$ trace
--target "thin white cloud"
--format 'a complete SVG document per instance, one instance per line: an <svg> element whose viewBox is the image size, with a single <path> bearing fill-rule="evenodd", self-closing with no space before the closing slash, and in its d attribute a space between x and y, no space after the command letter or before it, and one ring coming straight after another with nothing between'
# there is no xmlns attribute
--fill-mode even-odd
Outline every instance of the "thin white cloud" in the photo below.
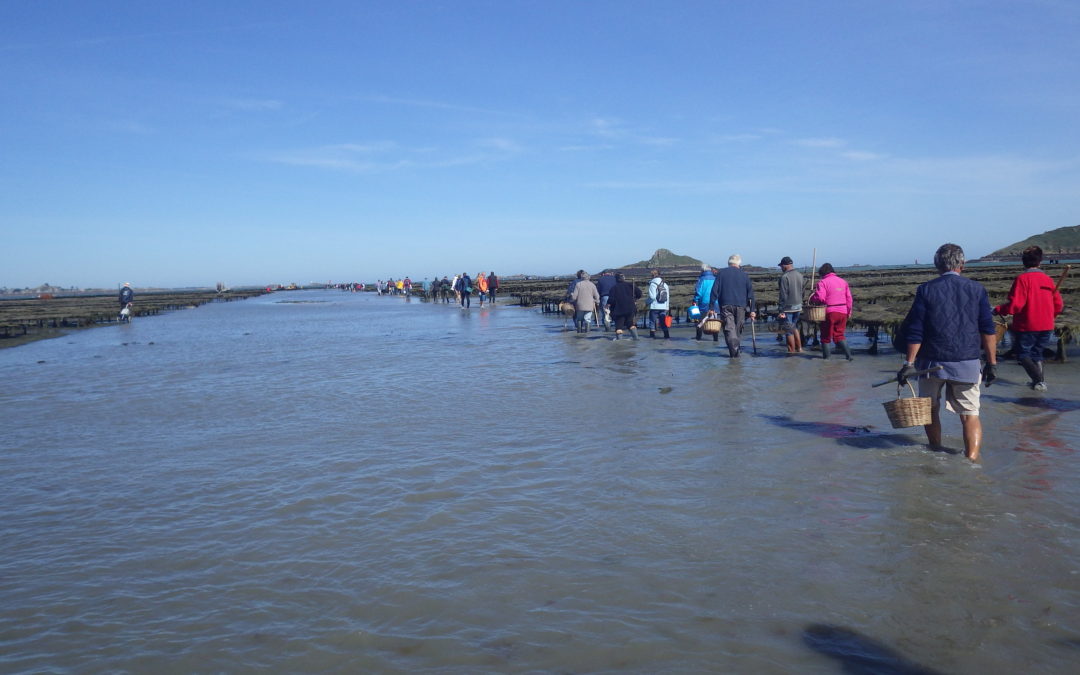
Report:
<svg viewBox="0 0 1080 675"><path fill-rule="evenodd" d="M741 134L732 134L716 135L711 138L712 142L717 143L744 143L759 140L762 138L762 134L746 133Z"/></svg>
<svg viewBox="0 0 1080 675"><path fill-rule="evenodd" d="M348 143L326 146L327 149L338 150L351 153L364 153L366 154L391 151L399 147L394 141L377 141L375 142L362 144L352 143Z"/></svg>
<svg viewBox="0 0 1080 675"><path fill-rule="evenodd" d="M652 191L675 193L743 193L750 192L814 194L955 195L998 197L1045 197L1080 199L1080 156L1061 160L1043 160L1018 157L991 156L925 157L900 157L854 152L855 158L833 155L833 161L808 163L795 157L777 159L783 172L772 171L775 164L739 167L744 177L734 180L619 180L589 182L584 187L607 190Z"/></svg>
<svg viewBox="0 0 1080 675"><path fill-rule="evenodd" d="M421 99L402 98L380 95L355 97L360 100L385 105L389 105L428 108L464 112L497 115L508 114L502 111L472 106Z"/></svg>
<svg viewBox="0 0 1080 675"><path fill-rule="evenodd" d="M521 152L522 148L517 142L506 138L486 138L478 141L478 146L484 148L502 152L511 153Z"/></svg>
<svg viewBox="0 0 1080 675"><path fill-rule="evenodd" d="M150 135L156 133L156 129L142 122L134 120L114 120L107 125L110 130L121 133L135 135Z"/></svg>
<svg viewBox="0 0 1080 675"><path fill-rule="evenodd" d="M575 145L566 145L558 147L557 150L563 152L576 152L599 151L612 150L615 147L609 144L577 144Z"/></svg>
<svg viewBox="0 0 1080 675"><path fill-rule="evenodd" d="M853 151L847 151L840 153L842 157L857 161L870 161L884 158L888 155L865 151L851 150Z"/></svg>
<svg viewBox="0 0 1080 675"><path fill-rule="evenodd" d="M832 149L844 147L847 142L839 138L827 137L824 138L807 138L794 140L793 143L798 146L810 148L821 148Z"/></svg>
<svg viewBox="0 0 1080 675"><path fill-rule="evenodd" d="M671 137L653 135L629 128L619 118L594 117L589 121L588 126L592 134L607 140L658 147L671 147L679 143L679 139Z"/></svg>
<svg viewBox="0 0 1080 675"><path fill-rule="evenodd" d="M471 142L472 147L459 151L444 152L437 148L427 147L407 148L393 141L378 141L367 143L343 143L327 145L314 148L274 153L263 157L264 161L295 166L368 173L388 172L408 168L424 168L433 169L464 166L503 160L521 151L520 145L508 138L486 138Z"/></svg>
<svg viewBox="0 0 1080 675"><path fill-rule="evenodd" d="M284 103L280 100L270 99L235 98L224 100L224 105L232 109L244 111L262 111L277 110L284 107Z"/></svg>

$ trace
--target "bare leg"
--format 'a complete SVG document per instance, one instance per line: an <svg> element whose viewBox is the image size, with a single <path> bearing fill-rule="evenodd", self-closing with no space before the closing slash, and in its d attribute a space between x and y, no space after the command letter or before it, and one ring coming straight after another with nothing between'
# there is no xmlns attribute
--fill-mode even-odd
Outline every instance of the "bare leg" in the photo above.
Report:
<svg viewBox="0 0 1080 675"><path fill-rule="evenodd" d="M966 457L973 462L979 461L982 437L982 429L980 419L978 415L960 415L961 418Z"/></svg>
<svg viewBox="0 0 1080 675"><path fill-rule="evenodd" d="M931 423L924 426L928 441L932 449L941 449L941 423L939 410L935 408L931 414Z"/></svg>

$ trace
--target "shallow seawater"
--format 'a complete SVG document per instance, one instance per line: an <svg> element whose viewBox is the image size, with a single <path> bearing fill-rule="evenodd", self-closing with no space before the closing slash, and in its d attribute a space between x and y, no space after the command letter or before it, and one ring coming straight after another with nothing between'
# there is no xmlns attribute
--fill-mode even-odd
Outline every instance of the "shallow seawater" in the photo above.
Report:
<svg viewBox="0 0 1080 675"><path fill-rule="evenodd" d="M881 406L896 390L868 385L891 377L898 359L857 351L855 362L784 356L773 334L758 328L759 355L730 360L711 342L696 343L687 327L675 327L672 341L612 341L604 333L564 334L561 319L518 307L471 309L332 291L304 291L203 306L0 351L3 448L1 455L0 672L348 671L353 672L837 672L876 664L879 672L1073 672L1080 658L1080 491L1075 451L1080 447L1080 373L1074 363L1047 365L1050 390L1039 395L1024 387L1022 369L1009 363L984 397L985 459L975 468L957 454L928 451L920 430L892 430ZM945 414L947 445L960 450L959 421Z"/></svg>

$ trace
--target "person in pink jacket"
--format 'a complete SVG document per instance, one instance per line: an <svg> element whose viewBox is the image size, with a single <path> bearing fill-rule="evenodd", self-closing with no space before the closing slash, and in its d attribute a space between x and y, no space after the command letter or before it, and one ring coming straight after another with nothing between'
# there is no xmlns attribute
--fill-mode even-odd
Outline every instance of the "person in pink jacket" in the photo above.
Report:
<svg viewBox="0 0 1080 675"><path fill-rule="evenodd" d="M824 263L819 269L820 278L815 291L810 298L811 303L826 305L826 319L821 325L821 342L823 358L829 358L830 343L835 342L838 349L843 352L847 360L853 360L845 339L845 327L853 305L852 296L847 282L835 274L833 266L829 263Z"/></svg>

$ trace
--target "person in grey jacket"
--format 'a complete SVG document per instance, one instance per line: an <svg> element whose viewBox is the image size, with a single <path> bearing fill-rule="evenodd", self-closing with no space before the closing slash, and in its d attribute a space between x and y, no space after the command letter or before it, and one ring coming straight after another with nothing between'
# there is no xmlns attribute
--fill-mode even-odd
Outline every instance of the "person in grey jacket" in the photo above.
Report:
<svg viewBox="0 0 1080 675"><path fill-rule="evenodd" d="M670 306L670 289L660 276L658 269L651 269L652 278L649 283L647 292L648 312L647 322L650 337L656 338L656 330L662 330L665 339L669 339L670 335L666 320Z"/></svg>
<svg viewBox="0 0 1080 675"><path fill-rule="evenodd" d="M570 301L575 307L574 321L578 333L589 333L589 324L600 301L600 297L595 284L590 279L590 275L586 272L582 271L570 294Z"/></svg>
<svg viewBox="0 0 1080 675"><path fill-rule="evenodd" d="M778 317L781 321L781 330L785 333L788 353L798 353L802 351L802 344L798 325L801 313L804 289L804 279L801 273L794 268L792 257L784 256L779 263L782 273L779 279L779 312Z"/></svg>
<svg viewBox="0 0 1080 675"><path fill-rule="evenodd" d="M740 354L741 335L748 311L751 320L755 319L753 286L748 274L741 269L741 256L733 253L728 260L728 266L717 274L711 293L710 306L710 314L719 316L723 323L723 331L729 354L732 358L738 358Z"/></svg>

